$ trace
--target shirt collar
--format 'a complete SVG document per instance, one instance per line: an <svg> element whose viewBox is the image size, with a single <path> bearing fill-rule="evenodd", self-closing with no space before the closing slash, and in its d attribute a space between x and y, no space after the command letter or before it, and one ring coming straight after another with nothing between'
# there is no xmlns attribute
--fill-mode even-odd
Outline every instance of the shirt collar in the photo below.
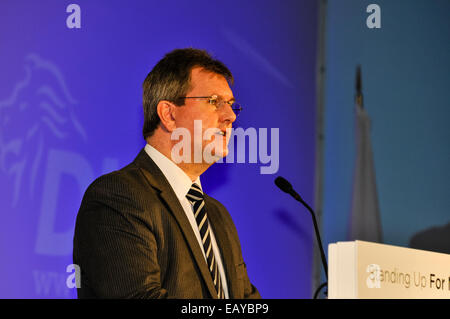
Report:
<svg viewBox="0 0 450 319"><path fill-rule="evenodd" d="M174 191L177 197L180 201L185 198L186 195L190 189L194 182L202 189L201 182L199 177L193 182L191 180L187 174L178 166L175 163L149 144L146 144L145 151L160 169L168 181L170 185Z"/></svg>

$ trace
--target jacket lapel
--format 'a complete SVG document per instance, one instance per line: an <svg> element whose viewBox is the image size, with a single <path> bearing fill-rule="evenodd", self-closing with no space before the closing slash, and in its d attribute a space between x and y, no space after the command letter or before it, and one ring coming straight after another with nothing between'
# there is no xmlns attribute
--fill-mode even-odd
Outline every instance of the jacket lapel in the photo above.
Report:
<svg viewBox="0 0 450 319"><path fill-rule="evenodd" d="M230 242L231 234L227 230L220 211L217 207L209 198L205 193L205 205L207 210L208 218L213 229L214 234L216 238L217 244L221 253L222 257L222 262L224 266L226 274L228 288L229 294L229 298L237 298L238 294L237 288L238 288L235 284L237 281L237 275L232 252L231 248L233 244Z"/></svg>
<svg viewBox="0 0 450 319"><path fill-rule="evenodd" d="M203 277L210 293L213 298L217 298L217 294L206 262L190 223L176 195L164 175L158 167L143 149L136 158L133 163L142 169L143 174L151 185L160 191L160 196L167 206L175 218L181 229Z"/></svg>

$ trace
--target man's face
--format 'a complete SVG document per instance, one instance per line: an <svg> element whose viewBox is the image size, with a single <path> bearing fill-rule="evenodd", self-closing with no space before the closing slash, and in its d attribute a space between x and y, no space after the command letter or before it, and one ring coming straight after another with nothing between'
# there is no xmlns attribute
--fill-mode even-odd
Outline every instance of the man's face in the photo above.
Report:
<svg viewBox="0 0 450 319"><path fill-rule="evenodd" d="M175 109L175 117L176 127L182 127L187 129L190 133L192 141L191 146L191 158L194 162L194 156L195 146L198 150L201 144L202 153L206 146L212 147L210 153L217 159L228 155L228 149L227 145L230 137L230 130L226 131L227 128L231 129L232 125L236 118L236 116L231 107L227 104L217 110L214 105L210 104L208 99L190 99L185 99L185 105ZM221 75L206 70L200 67L194 67L191 72L191 90L185 95L188 97L204 97L216 95L225 101L229 101L234 99L233 94L225 78ZM201 123L201 140L195 139L194 132L194 121L197 121L197 132L199 132L198 124ZM205 131L214 132L205 140ZM223 136L221 132L227 133Z"/></svg>

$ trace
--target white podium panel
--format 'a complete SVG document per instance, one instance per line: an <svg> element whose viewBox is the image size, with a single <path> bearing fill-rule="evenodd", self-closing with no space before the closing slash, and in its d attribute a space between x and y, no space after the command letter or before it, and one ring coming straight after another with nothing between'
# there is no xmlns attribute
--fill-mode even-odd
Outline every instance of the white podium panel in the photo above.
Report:
<svg viewBox="0 0 450 319"><path fill-rule="evenodd" d="M359 241L352 242L340 242L329 245L328 250L329 267L328 282L328 299L345 298L375 299L382 298L386 299L415 298L445 298L450 299L450 255L395 246Z"/></svg>

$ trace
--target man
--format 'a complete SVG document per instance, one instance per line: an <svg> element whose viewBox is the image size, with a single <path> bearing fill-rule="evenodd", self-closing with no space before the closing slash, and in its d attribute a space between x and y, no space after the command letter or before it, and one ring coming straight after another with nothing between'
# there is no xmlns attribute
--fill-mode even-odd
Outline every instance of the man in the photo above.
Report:
<svg viewBox="0 0 450 319"><path fill-rule="evenodd" d="M168 53L153 69L144 81L143 88L144 123L143 134L147 144L132 163L122 169L100 177L90 185L85 194L76 221L73 258L81 271L81 286L78 290L78 298L260 298L258 291L250 282L243 259L236 229L226 208L216 200L203 193L199 177L216 160L227 155L230 129L240 108L234 101L233 95L228 83L234 81L231 73L223 63L214 59L204 51L193 49L179 49ZM181 148L177 147L182 142L175 138L181 132L190 133L182 136L194 137Z"/></svg>

